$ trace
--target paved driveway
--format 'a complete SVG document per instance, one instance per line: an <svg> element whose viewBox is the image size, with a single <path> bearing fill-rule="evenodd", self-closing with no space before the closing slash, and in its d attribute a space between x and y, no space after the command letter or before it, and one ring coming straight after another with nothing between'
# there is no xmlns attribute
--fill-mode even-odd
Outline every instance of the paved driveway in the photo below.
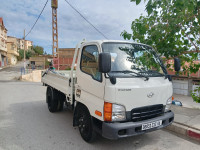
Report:
<svg viewBox="0 0 200 150"><path fill-rule="evenodd" d="M1 70L0 73L0 150L26 150L30 149L37 150L62 150L66 149L72 150L77 149L84 150L95 149L112 150L121 150L126 149L135 150L133 149L150 150L171 149L178 150L176 149L185 150L198 150L200 146L198 143L194 143L194 141L188 141L168 132L164 130L161 130L138 136L134 137L126 138L114 141L108 140L103 138L99 136L95 143L89 144L83 141L79 133L78 129L72 127L72 112L66 109L62 112L58 113L50 113L47 108L45 100L45 96L46 88L41 83L23 82L11 80L15 75L19 75L19 68L9 68L6 70ZM12 76L6 77L10 71L14 71L13 72Z"/></svg>

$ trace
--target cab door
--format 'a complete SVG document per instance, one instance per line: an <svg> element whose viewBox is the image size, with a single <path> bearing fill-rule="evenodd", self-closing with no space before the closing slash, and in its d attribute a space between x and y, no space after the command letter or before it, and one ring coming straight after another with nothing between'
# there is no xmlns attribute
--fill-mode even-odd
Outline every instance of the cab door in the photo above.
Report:
<svg viewBox="0 0 200 150"><path fill-rule="evenodd" d="M92 45L86 45L82 47L82 50L79 55L79 59L77 67L77 81L75 95L76 99L77 99L86 105L90 111L91 114L95 114L95 110L101 111L103 115L103 108L104 100L103 102L104 94L104 89L105 83L103 79L102 73L100 73L98 67L99 69L98 61L99 53L100 51L98 45L94 44L90 44Z"/></svg>

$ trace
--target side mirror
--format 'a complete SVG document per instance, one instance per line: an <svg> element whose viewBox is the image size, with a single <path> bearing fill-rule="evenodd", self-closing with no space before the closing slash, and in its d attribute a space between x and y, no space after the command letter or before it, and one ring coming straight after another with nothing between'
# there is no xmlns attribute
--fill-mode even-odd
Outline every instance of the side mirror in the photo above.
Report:
<svg viewBox="0 0 200 150"><path fill-rule="evenodd" d="M180 59L178 58L174 58L174 67L175 71L180 71L181 64L180 63Z"/></svg>
<svg viewBox="0 0 200 150"><path fill-rule="evenodd" d="M100 53L99 56L99 71L102 73L106 73L110 72L111 68L111 57L110 53Z"/></svg>

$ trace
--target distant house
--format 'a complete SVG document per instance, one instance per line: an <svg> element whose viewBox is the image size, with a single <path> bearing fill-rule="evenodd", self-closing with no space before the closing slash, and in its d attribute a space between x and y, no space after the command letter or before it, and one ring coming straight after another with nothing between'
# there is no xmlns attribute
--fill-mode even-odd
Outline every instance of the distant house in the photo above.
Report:
<svg viewBox="0 0 200 150"><path fill-rule="evenodd" d="M26 48L24 49L28 50L32 49L33 45L33 42L28 40L25 40L25 46Z"/></svg>
<svg viewBox="0 0 200 150"><path fill-rule="evenodd" d="M29 68L32 69L45 69L45 67L46 57L44 56L37 56L35 57L30 57L29 60L30 64L29 62Z"/></svg>
<svg viewBox="0 0 200 150"><path fill-rule="evenodd" d="M25 49L26 51L32 49L33 45L33 42L28 40L27 41L26 39L24 43L24 39L17 38L18 48L19 49Z"/></svg>
<svg viewBox="0 0 200 150"><path fill-rule="evenodd" d="M189 74L184 74L183 75L182 70L180 70L181 74L178 76L185 77L196 78L200 79L200 71L199 69L196 73L192 73L188 75ZM171 64L170 68L168 70L168 74L173 75L175 75L175 72L173 68L174 60L169 60L168 59L167 64ZM200 64L200 60L195 60L194 63L196 64ZM184 66L189 66L189 63L185 62Z"/></svg>
<svg viewBox="0 0 200 150"><path fill-rule="evenodd" d="M191 95L191 91L194 91L195 88L200 86L200 70L199 70L195 73L187 74L183 74L182 70L181 69L178 76L173 76L173 81L172 79L173 87L173 93L175 94L186 95L190 96ZM171 65L169 69L168 70L168 74L173 75L175 75L175 72L173 68L174 62L174 60L168 60L167 63ZM193 62L199 64L200 62L200 60L197 60ZM186 62L184 65L187 66L189 66L189 63Z"/></svg>
<svg viewBox="0 0 200 150"><path fill-rule="evenodd" d="M60 70L64 70L70 68L71 68L71 66L72 64L75 51L75 48L60 48L58 49L59 59L59 68Z"/></svg>
<svg viewBox="0 0 200 150"><path fill-rule="evenodd" d="M19 51L17 47L17 38L8 36L7 39L7 51L8 63L12 65L15 65L17 62L17 56L19 56Z"/></svg>
<svg viewBox="0 0 200 150"><path fill-rule="evenodd" d="M7 30L4 25L3 20L2 16L1 18L0 16L0 67L2 67L6 66L8 61L7 56L7 43L6 45L7 41Z"/></svg>

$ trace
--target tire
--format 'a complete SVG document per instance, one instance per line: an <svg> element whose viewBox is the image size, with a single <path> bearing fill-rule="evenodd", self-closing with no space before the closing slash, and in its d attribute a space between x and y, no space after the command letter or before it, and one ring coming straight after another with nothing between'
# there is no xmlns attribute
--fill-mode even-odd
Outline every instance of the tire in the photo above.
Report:
<svg viewBox="0 0 200 150"><path fill-rule="evenodd" d="M60 93L62 92L56 91L56 97L58 101L58 104L57 111L62 111L64 106L65 97L64 94Z"/></svg>
<svg viewBox="0 0 200 150"><path fill-rule="evenodd" d="M81 107L78 108L77 115L79 132L80 132L82 138L87 142L89 142L89 143L94 141L96 136L96 132L93 130L93 126L91 116L88 110L85 106L81 105L82 106L78 105Z"/></svg>
<svg viewBox="0 0 200 150"><path fill-rule="evenodd" d="M59 106L60 108L60 103L56 97L57 97L57 95L56 90L55 90L51 87L47 87L46 98L47 104L49 111L53 113L58 111Z"/></svg>

